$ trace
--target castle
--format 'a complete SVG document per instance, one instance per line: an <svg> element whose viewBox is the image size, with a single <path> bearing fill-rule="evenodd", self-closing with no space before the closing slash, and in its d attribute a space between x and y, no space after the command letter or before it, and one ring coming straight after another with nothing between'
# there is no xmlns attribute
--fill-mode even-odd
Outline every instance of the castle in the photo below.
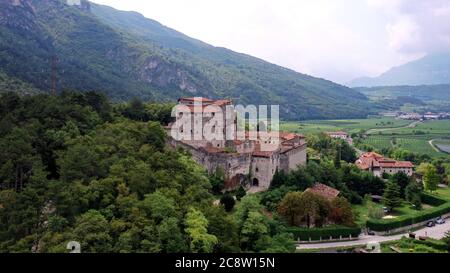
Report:
<svg viewBox="0 0 450 273"><path fill-rule="evenodd" d="M202 132L198 131L219 132L224 134L237 129L237 116L236 112L224 115L227 107L232 106L232 100L212 100L204 98L182 98L178 100L179 111L175 114L178 121L189 116L188 120L191 126L185 126L175 127L176 122L170 124L166 127L169 137L170 144L175 147L180 146L191 152L194 160L206 168L212 174L220 168L225 172L225 189L234 189L242 185L250 192L257 192L267 190L270 186L273 177L277 170L288 172L295 169L300 165L305 165L307 160L307 149L304 135L289 133L267 132L263 139L261 132L257 130L245 132L245 139L239 138L235 135L231 138L218 139L192 138L180 140L179 135L183 134L194 135ZM207 124L214 118L222 121L227 126L211 125ZM202 126L193 126L200 122ZM249 137L256 136L256 138Z"/></svg>

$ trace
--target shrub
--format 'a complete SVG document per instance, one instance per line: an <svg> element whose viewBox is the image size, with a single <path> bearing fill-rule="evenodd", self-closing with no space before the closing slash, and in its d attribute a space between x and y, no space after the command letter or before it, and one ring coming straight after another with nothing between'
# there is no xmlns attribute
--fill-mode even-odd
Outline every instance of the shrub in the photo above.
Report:
<svg viewBox="0 0 450 273"><path fill-rule="evenodd" d="M229 195L230 194L225 194L220 200L220 202L224 207L227 212L231 212L232 211L234 207L236 202L233 196Z"/></svg>
<svg viewBox="0 0 450 273"><path fill-rule="evenodd" d="M384 209L378 206L372 205L368 207L368 214L369 218L375 219L379 219L383 218L384 214Z"/></svg>
<svg viewBox="0 0 450 273"><path fill-rule="evenodd" d="M440 206L446 203L446 201L435 196L425 193L423 193L422 196L422 201L425 205L426 204L433 206Z"/></svg>

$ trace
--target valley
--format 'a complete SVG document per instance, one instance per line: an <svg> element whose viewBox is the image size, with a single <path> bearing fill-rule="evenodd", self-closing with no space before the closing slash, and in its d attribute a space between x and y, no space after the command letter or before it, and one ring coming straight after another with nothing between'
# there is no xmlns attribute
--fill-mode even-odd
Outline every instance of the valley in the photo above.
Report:
<svg viewBox="0 0 450 273"><path fill-rule="evenodd" d="M404 149L416 153L429 155L434 158L445 157L448 155L441 151L437 151L429 142L435 140L443 146L447 143L446 139L450 139L450 121L448 120L419 122L382 117L372 117L372 118L360 120L333 120L317 121L283 122L279 125L281 129L297 133L302 133L307 134L311 133L330 132L343 130L354 136L356 146L361 145L378 150L389 149Z"/></svg>

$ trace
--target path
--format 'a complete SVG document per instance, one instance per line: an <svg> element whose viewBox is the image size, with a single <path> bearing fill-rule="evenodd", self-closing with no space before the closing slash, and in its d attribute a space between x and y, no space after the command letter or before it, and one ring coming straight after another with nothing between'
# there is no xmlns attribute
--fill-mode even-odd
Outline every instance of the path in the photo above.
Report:
<svg viewBox="0 0 450 273"><path fill-rule="evenodd" d="M359 239L354 241L338 242L323 243L309 244L299 244L297 247L298 250L311 249L328 249L346 247L350 247L361 246L365 245L370 242L387 242L400 240L404 236L409 236L406 232L405 234L396 235L388 236L374 236L362 235ZM450 222L448 221L442 225L438 225L430 228L426 227L420 230L413 232L418 236L424 236L439 240L445 237L445 233L450 230Z"/></svg>
<svg viewBox="0 0 450 273"><path fill-rule="evenodd" d="M402 129L409 128L413 128L417 127L418 124L423 123L420 121L413 121L413 122L405 126L400 127L388 128L375 128L369 129L364 133L367 134L371 134L379 132L389 131L393 130L391 131Z"/></svg>
<svg viewBox="0 0 450 273"><path fill-rule="evenodd" d="M440 153L441 151L435 146L433 142L437 139L430 139L432 140L428 141L429 145L431 145L431 146L435 151Z"/></svg>

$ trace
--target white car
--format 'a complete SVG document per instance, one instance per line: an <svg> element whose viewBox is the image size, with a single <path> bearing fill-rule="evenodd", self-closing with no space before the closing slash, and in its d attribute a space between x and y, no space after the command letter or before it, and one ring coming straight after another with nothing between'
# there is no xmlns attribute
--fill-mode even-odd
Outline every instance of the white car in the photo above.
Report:
<svg viewBox="0 0 450 273"><path fill-rule="evenodd" d="M445 220L441 219L443 218L439 218L434 222L439 225L445 224Z"/></svg>

